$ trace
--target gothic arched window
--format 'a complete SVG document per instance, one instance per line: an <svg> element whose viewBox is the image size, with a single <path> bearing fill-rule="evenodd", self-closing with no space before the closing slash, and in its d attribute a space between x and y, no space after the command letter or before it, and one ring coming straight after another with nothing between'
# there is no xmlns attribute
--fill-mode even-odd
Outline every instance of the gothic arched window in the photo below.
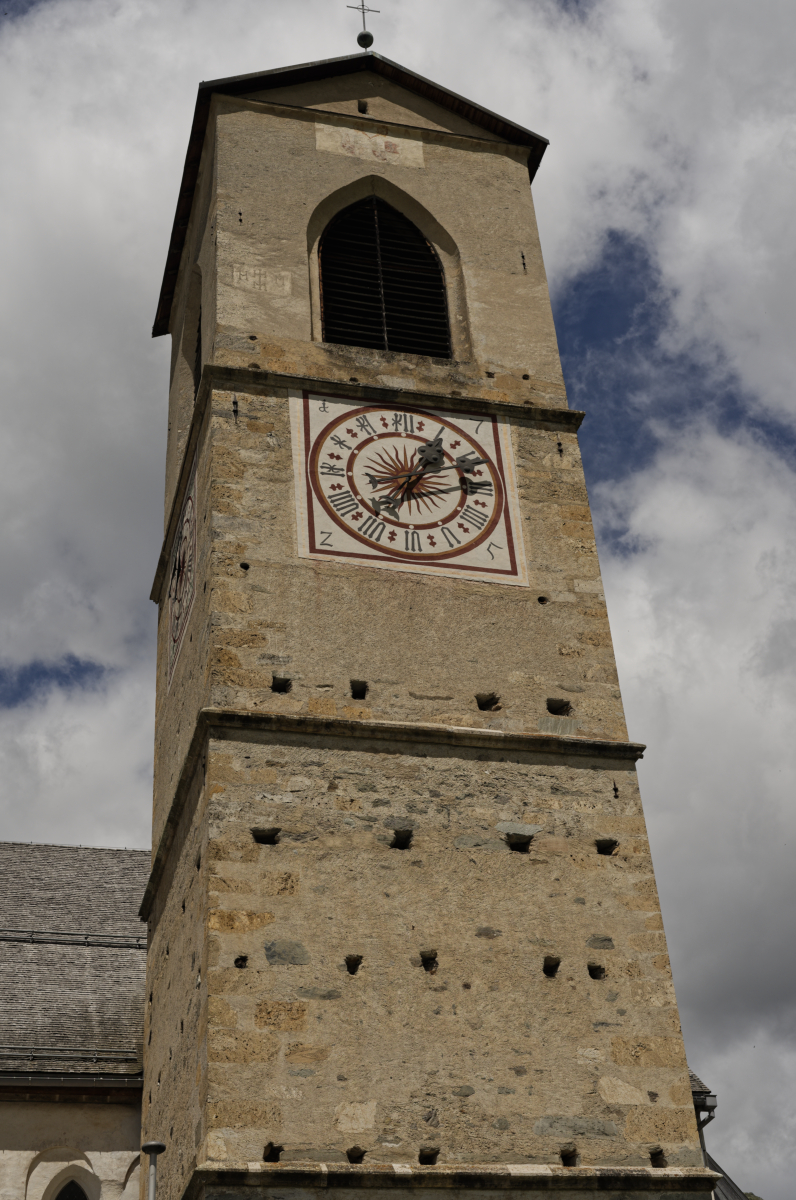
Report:
<svg viewBox="0 0 796 1200"><path fill-rule="evenodd" d="M57 1195L56 1200L87 1200L86 1194L77 1182L73 1180L65 1185Z"/></svg>
<svg viewBox="0 0 796 1200"><path fill-rule="evenodd" d="M381 199L370 197L348 207L331 220L321 239L319 250L323 327L324 342L450 359L451 347L444 276L435 250L413 223Z"/></svg>

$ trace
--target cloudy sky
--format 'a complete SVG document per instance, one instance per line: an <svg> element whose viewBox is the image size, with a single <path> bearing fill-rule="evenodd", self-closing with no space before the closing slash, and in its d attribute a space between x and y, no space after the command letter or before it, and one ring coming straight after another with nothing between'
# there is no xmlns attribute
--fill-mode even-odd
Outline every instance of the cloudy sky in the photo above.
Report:
<svg viewBox="0 0 796 1200"><path fill-rule="evenodd" d="M796 13L783 0L381 0L375 49L551 138L534 191L572 405L587 411L582 440L631 735L650 747L640 770L690 1063L719 1094L719 1115L708 1132L711 1151L743 1188L770 1200L791 1200L796 1169L796 1010L793 929L796 834L793 745L796 716L796 405L794 399ZM0 446L0 838L144 847L149 833L155 610L147 598L160 542L168 345L149 337L198 81L353 52L358 19L341 0L0 0L0 76L2 296L0 371L4 437Z"/></svg>

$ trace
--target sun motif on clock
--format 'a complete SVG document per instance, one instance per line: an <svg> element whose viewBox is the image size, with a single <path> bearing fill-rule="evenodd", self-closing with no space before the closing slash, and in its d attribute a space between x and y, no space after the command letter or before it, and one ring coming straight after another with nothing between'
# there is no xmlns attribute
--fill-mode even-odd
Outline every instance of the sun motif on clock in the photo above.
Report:
<svg viewBox="0 0 796 1200"><path fill-rule="evenodd" d="M524 557L518 544L518 520L509 429L495 417L381 404L357 404L333 398L306 394L292 399L301 556L344 559L390 568L525 583Z"/></svg>

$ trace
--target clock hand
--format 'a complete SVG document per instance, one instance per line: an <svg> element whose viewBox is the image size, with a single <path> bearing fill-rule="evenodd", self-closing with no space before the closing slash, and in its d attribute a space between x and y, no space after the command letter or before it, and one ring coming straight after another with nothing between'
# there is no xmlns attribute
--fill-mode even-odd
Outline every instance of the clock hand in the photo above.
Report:
<svg viewBox="0 0 796 1200"><path fill-rule="evenodd" d="M400 504L404 501L400 500L396 503L394 499L388 497L381 500L377 498L372 499L371 503L375 513L378 517L382 511L386 511L397 520L399 517Z"/></svg>
<svg viewBox="0 0 796 1200"><path fill-rule="evenodd" d="M387 495L382 498L373 497L371 502L376 515L386 510L395 520L399 519L401 504L412 501L416 487L427 477L425 471L404 477L404 485L401 490ZM477 482L462 477L458 484L447 488L439 488L425 487L424 494L428 496L436 496L463 491L467 496L491 489L491 481ZM382 485L374 477L368 476L372 488ZM486 460L475 460L470 466L478 465ZM428 472L429 476L440 472Z"/></svg>
<svg viewBox="0 0 796 1200"><path fill-rule="evenodd" d="M454 463L442 467L426 468L406 473L403 478L408 479L414 477L422 478L428 475L438 474L447 471L459 469L468 475L475 467L481 465L488 465L488 460L476 457L471 459L468 455L457 457Z"/></svg>
<svg viewBox="0 0 796 1200"><path fill-rule="evenodd" d="M478 457L470 458L469 454L456 458L454 466L468 475L477 465L488 465L487 460ZM446 467L445 470L450 469L454 469L454 467Z"/></svg>
<svg viewBox="0 0 796 1200"><path fill-rule="evenodd" d="M427 474L436 473L444 461L444 451L442 445L443 426L439 430L435 438L421 446L417 452L419 466L393 476L394 481L403 480L405 484L413 483ZM367 477L373 490L380 485L373 474L368 473Z"/></svg>
<svg viewBox="0 0 796 1200"><path fill-rule="evenodd" d="M417 467L393 476L391 480L392 488L383 498L374 497L371 502L377 515L386 510L397 521L402 503L411 503L415 490L427 477L451 470L459 470L466 475L472 472L477 465L487 465L483 458L471 456L472 452L457 457L454 463L445 465L442 441L446 426L440 426L435 437L422 445L417 451ZM458 487L430 490L428 494L439 495L462 490L469 495L479 490L477 486L462 478ZM366 476L373 492L383 487L385 481L368 472Z"/></svg>
<svg viewBox="0 0 796 1200"><path fill-rule="evenodd" d="M444 461L444 450L442 444L442 437L445 430L445 426L440 426L435 438L422 445L417 452L419 462L425 471L434 472L440 469Z"/></svg>
<svg viewBox="0 0 796 1200"><path fill-rule="evenodd" d="M407 501L411 501L414 488L424 476L422 472L414 476L404 476L404 483L400 490L394 490L382 498L375 497L370 500L376 515L386 510L397 520L399 516L399 511L402 504ZM370 484L374 489L381 484L369 475Z"/></svg>
<svg viewBox="0 0 796 1200"><path fill-rule="evenodd" d="M491 481L486 481L479 483L471 481L467 479L460 479L459 484L450 487L444 488L427 489L423 494L433 496L462 491L467 495L475 495L483 491L491 491L492 487Z"/></svg>
<svg viewBox="0 0 796 1200"><path fill-rule="evenodd" d="M479 458L469 458L469 456L460 456L454 463L441 467L432 468L425 465L418 469L408 471L392 477L395 480L402 480L406 483L418 481L429 476L456 469L461 470L468 475L477 465L488 465L487 459ZM365 473L372 490L382 486L384 481L379 479L371 473Z"/></svg>

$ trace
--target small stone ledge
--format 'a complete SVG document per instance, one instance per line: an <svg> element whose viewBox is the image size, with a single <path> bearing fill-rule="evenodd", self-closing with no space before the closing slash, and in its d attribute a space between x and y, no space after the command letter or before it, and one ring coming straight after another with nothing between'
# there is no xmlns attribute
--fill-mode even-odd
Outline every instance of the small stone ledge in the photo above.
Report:
<svg viewBox="0 0 796 1200"><path fill-rule="evenodd" d="M231 1187L360 1188L456 1189L461 1191L508 1190L540 1191L564 1193L620 1192L626 1195L711 1193L721 1176L705 1168L681 1168L563 1167L559 1165L511 1164L456 1164L429 1166L402 1164L370 1164L354 1165L334 1163L296 1162L286 1164L228 1162L207 1162L197 1167L185 1192L185 1200L189 1200L216 1187L227 1189Z"/></svg>
<svg viewBox="0 0 796 1200"><path fill-rule="evenodd" d="M367 739L371 741L436 744L493 751L536 753L548 755L598 759L606 761L629 760L634 762L642 757L646 747L642 744L545 733L505 733L499 730L417 723L348 720L342 718L216 709L208 708L199 712L196 725L154 859L150 877L139 912L142 921L147 921L164 871L196 766L208 738L243 736L275 732L304 737L331 737L343 740Z"/></svg>

